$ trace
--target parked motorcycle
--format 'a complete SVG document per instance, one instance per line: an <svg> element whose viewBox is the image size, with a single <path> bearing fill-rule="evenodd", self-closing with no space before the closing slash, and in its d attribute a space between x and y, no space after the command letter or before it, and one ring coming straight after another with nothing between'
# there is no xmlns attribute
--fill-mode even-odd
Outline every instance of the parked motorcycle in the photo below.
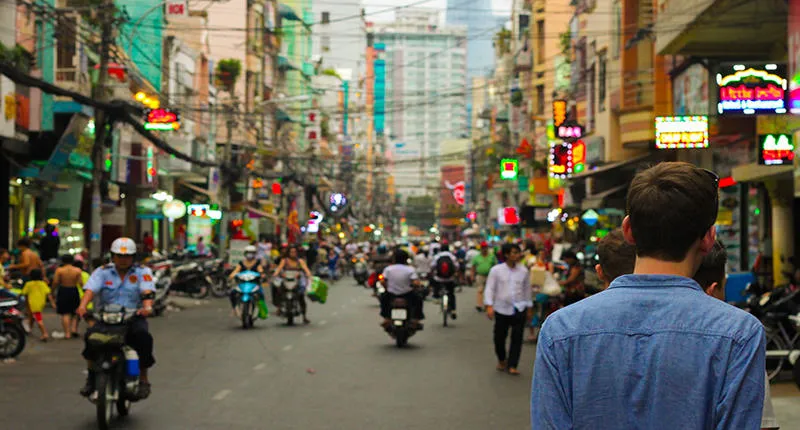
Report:
<svg viewBox="0 0 800 430"><path fill-rule="evenodd" d="M167 301L171 287L172 279L169 273L169 266L164 266L162 267L158 267L154 269L154 283L156 288L155 295L153 302L153 316L161 316L167 307Z"/></svg>
<svg viewBox="0 0 800 430"><path fill-rule="evenodd" d="M12 296L11 294L7 297L0 298L0 358L4 359L17 357L24 349L26 342L26 335L24 327L22 323L24 314L24 300L19 296Z"/></svg>
<svg viewBox="0 0 800 430"><path fill-rule="evenodd" d="M106 305L90 317L96 321L96 325L91 328L87 340L87 348L99 358L94 360L92 365L95 376L95 393L89 396L89 400L95 404L98 427L102 430L108 429L116 408L117 415L123 417L129 414L131 403L140 400L135 394L138 389L140 372L137 352L125 344L125 340L129 325L136 317L136 310L128 310L118 305Z"/></svg>
<svg viewBox="0 0 800 430"><path fill-rule="evenodd" d="M197 262L193 261L172 267L170 271L172 275L171 286L171 290L188 294L193 298L200 299L204 298L208 296L212 287L213 283L212 277L205 272L203 266Z"/></svg>
<svg viewBox="0 0 800 430"><path fill-rule="evenodd" d="M234 286L232 281L228 278L233 269L227 268L224 259L220 258L212 258L202 261L202 265L205 272L211 279L211 294L215 297L220 298L227 297Z"/></svg>
<svg viewBox="0 0 800 430"><path fill-rule="evenodd" d="M281 315L287 319L287 324L291 326L294 322L295 317L302 316L302 311L300 307L299 274L297 271L284 271L281 277L275 278L273 282L275 282L281 297L280 301Z"/></svg>
<svg viewBox="0 0 800 430"><path fill-rule="evenodd" d="M241 316L242 328L245 329L253 327L255 319L258 317L258 310L257 305L258 301L263 299L263 293L260 286L261 273L254 271L242 271L235 276L237 283L233 290L233 297L236 308Z"/></svg>

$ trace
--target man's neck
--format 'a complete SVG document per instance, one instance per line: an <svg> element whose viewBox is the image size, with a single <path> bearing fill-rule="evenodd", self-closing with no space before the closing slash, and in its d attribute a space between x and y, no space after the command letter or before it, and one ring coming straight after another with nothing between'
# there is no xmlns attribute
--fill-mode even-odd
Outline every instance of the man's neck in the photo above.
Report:
<svg viewBox="0 0 800 430"><path fill-rule="evenodd" d="M516 267L517 263L518 262L514 262L506 261L506 265L513 269Z"/></svg>
<svg viewBox="0 0 800 430"><path fill-rule="evenodd" d="M658 274L665 275L674 275L686 277L693 277L695 271L695 267L691 262L692 259L688 258L680 262L670 262L647 257L637 257L634 270L634 274L647 275L654 275Z"/></svg>

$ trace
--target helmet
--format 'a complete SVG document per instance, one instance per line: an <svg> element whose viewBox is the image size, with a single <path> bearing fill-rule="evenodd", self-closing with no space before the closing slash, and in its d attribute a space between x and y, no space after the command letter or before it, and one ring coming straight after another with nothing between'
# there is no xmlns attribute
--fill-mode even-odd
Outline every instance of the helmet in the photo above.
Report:
<svg viewBox="0 0 800 430"><path fill-rule="evenodd" d="M248 245L244 250L244 254L246 258L249 257L251 258L255 256L257 252L257 248L256 247L252 245Z"/></svg>
<svg viewBox="0 0 800 430"><path fill-rule="evenodd" d="M137 251L137 247L135 242L131 238L125 237L120 237L112 242L110 250L111 254L122 255L135 255Z"/></svg>
<svg viewBox="0 0 800 430"><path fill-rule="evenodd" d="M380 254L385 254L388 250L386 245L384 244L380 244L377 248L377 252Z"/></svg>
<svg viewBox="0 0 800 430"><path fill-rule="evenodd" d="M457 248L461 248L462 246L462 242L458 241L456 242L455 242L454 246Z"/></svg>

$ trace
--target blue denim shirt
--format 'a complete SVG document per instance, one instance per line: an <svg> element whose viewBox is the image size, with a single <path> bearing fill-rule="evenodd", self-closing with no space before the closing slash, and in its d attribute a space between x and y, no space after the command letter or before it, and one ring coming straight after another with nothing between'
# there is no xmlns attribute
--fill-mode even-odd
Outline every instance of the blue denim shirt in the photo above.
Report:
<svg viewBox="0 0 800 430"><path fill-rule="evenodd" d="M671 430L720 429L742 430L759 429L764 398L765 342L763 327L754 316L707 295L692 279L666 275L627 275L616 279L607 290L558 311L548 317L540 333L534 370L531 405L532 429L624 429Z"/></svg>

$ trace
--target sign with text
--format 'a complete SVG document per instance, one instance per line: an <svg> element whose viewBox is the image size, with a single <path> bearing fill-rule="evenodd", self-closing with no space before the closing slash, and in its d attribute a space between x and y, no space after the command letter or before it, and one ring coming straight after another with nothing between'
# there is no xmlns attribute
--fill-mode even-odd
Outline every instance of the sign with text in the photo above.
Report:
<svg viewBox="0 0 800 430"><path fill-rule="evenodd" d="M585 169L586 155L586 150L585 143L581 140L573 142L565 142L551 144L548 169L550 177L564 179L571 177L574 174L582 173Z"/></svg>
<svg viewBox="0 0 800 430"><path fill-rule="evenodd" d="M561 140L569 142L573 142L580 139L584 136L584 130L583 126L573 121L567 121L556 127L556 137Z"/></svg>
<svg viewBox="0 0 800 430"><path fill-rule="evenodd" d="M167 0L165 7L166 14L167 18L184 17L188 17L188 4L187 0Z"/></svg>
<svg viewBox="0 0 800 430"><path fill-rule="evenodd" d="M759 156L758 162L762 165L770 165L777 166L793 164L795 147L793 143L793 136L790 134L768 134L758 136L759 142L758 151L759 149L758 157Z"/></svg>
<svg viewBox="0 0 800 430"><path fill-rule="evenodd" d="M782 114L787 112L785 99L787 90L786 69L785 64L738 64L721 66L716 76L719 97L718 106L718 114L723 115Z"/></svg>
<svg viewBox="0 0 800 430"><path fill-rule="evenodd" d="M553 123L554 127L558 127L565 123L567 118L567 104L566 100L554 100L552 105L553 115Z"/></svg>
<svg viewBox="0 0 800 430"><path fill-rule="evenodd" d="M709 131L708 116L675 116L673 117L655 117L655 134L656 148L661 149L708 148Z"/></svg>

